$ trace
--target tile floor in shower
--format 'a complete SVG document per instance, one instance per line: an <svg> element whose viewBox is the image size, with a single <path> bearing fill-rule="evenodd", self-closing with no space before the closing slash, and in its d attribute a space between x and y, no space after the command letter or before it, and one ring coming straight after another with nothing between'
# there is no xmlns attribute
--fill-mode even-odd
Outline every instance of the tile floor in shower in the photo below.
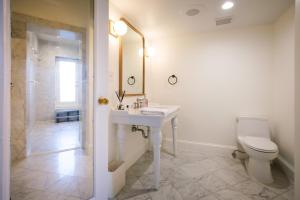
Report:
<svg viewBox="0 0 300 200"><path fill-rule="evenodd" d="M31 153L35 154L38 153L50 152L55 151L59 151L67 149L75 148L80 146L79 140L80 128L80 122L76 121L77 122L70 122L56 123L49 121L41 121L35 123L34 127L31 134Z"/></svg>
<svg viewBox="0 0 300 200"><path fill-rule="evenodd" d="M160 189L156 191L152 189L153 185L153 173L152 162L153 158L152 153L146 153L127 171L126 178L126 186L118 195L115 199L120 200L126 199L131 200L272 200L293 200L293 186L288 180L278 166L273 166L273 174L276 181L271 185L264 185L250 178L240 160L232 158L230 154L215 155L191 151L180 151L176 158L166 152L162 152L161 159L161 176Z"/></svg>
<svg viewBox="0 0 300 200"><path fill-rule="evenodd" d="M88 154L81 149L44 155L30 156L23 160L17 162L12 165L11 186L11 200L86 200L93 196L93 160L91 154Z"/></svg>

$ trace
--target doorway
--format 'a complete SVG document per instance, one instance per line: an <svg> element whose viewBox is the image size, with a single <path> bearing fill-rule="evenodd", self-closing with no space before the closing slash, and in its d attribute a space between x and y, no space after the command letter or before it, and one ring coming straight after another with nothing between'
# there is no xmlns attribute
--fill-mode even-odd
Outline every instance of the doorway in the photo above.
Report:
<svg viewBox="0 0 300 200"><path fill-rule="evenodd" d="M87 107L85 96L87 88L85 77L83 75L87 71L85 63L82 63L83 57L81 48L82 44L82 34L78 32L73 32L60 29L53 29L33 24L27 25L26 58L26 120L25 127L28 140L26 145L27 147L27 155L35 155L43 153L58 152L82 147L82 143L83 134L87 134L87 124L83 124L84 120L83 114ZM14 96L11 97L15 103Z"/></svg>
<svg viewBox="0 0 300 200"><path fill-rule="evenodd" d="M74 7L72 1L57 1L54 7L57 9L61 7L65 8L64 14L73 19L86 18L79 24L77 20L66 21L62 18L54 20L52 12L48 14L46 11L53 9L53 1L28 0L24 8L24 1L14 0L12 4L11 27L12 32L11 43L12 61L11 76L12 83L11 90L11 174L10 180L11 184L11 200L32 199L91 199L94 195L94 166L93 129L88 122L93 111L93 106L89 100L93 95L89 92L93 87L90 70L93 66L92 59L94 53L89 45L94 42L89 32L93 30L93 1L75 0L82 5ZM35 12L37 5L42 12L38 14Z"/></svg>

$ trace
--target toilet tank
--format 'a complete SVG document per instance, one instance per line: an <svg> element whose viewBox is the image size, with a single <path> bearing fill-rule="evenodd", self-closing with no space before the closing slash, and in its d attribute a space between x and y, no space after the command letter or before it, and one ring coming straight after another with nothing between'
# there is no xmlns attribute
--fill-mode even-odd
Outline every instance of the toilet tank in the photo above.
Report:
<svg viewBox="0 0 300 200"><path fill-rule="evenodd" d="M268 120L264 118L246 117L239 117L237 120L237 135L240 136L250 136L259 137L270 138L270 132L268 124Z"/></svg>

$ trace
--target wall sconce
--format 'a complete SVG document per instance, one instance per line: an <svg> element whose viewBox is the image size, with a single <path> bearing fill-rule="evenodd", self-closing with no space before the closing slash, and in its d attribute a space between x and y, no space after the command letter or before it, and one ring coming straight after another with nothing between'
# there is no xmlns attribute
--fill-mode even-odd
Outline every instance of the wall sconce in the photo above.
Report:
<svg viewBox="0 0 300 200"><path fill-rule="evenodd" d="M146 47L145 50L145 57L153 57L155 53L154 48L150 47ZM142 49L139 49L139 56L141 56L142 57L144 53L144 49L140 48Z"/></svg>
<svg viewBox="0 0 300 200"><path fill-rule="evenodd" d="M126 23L120 20L121 21L117 21L115 22L111 20L109 22L109 26L110 34L115 37L117 38L117 37L125 35L127 32L128 28Z"/></svg>
<svg viewBox="0 0 300 200"><path fill-rule="evenodd" d="M146 57L153 57L155 55L155 51L153 47L147 47L146 50L145 55L146 53Z"/></svg>

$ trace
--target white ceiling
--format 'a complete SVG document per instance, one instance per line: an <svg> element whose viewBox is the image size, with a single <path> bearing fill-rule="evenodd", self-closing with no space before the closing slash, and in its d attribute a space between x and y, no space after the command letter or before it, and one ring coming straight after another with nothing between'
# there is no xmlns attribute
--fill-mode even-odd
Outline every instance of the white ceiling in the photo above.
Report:
<svg viewBox="0 0 300 200"><path fill-rule="evenodd" d="M59 29L53 29L48 27L36 25L37 24L30 24L32 23L28 24L27 30L36 34L38 38L38 39L53 42L57 42L55 43L61 44L75 46L79 46L79 43L80 45L82 39L80 38L82 37L80 33Z"/></svg>
<svg viewBox="0 0 300 200"><path fill-rule="evenodd" d="M166 36L172 34L179 34L200 32L228 28L233 28L251 25L256 25L270 23L274 22L278 17L294 3L294 0L235 0L235 7L229 11L224 11L220 8L224 0L110 0L112 4L120 10L124 15L128 19L142 30L147 37L153 37ZM228 25L218 26L215 25L215 18L230 16L233 17L232 23ZM191 8L196 8L200 10L200 14L192 17L185 16L185 12Z"/></svg>

